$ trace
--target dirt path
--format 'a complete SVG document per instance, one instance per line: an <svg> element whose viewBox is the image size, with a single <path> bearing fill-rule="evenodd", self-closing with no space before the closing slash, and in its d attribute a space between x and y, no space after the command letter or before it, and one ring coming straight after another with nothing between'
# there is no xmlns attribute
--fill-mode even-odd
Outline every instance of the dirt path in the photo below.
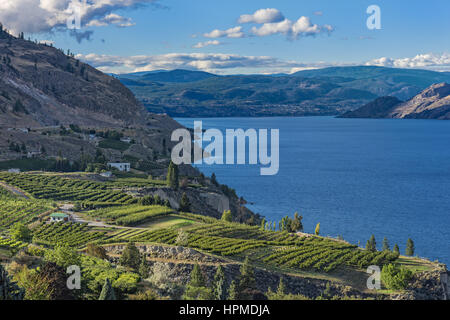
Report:
<svg viewBox="0 0 450 320"><path fill-rule="evenodd" d="M19 189L17 188L0 181L0 186L1 186L7 190L13 193L14 194L26 199L29 199L29 197L23 192Z"/></svg>

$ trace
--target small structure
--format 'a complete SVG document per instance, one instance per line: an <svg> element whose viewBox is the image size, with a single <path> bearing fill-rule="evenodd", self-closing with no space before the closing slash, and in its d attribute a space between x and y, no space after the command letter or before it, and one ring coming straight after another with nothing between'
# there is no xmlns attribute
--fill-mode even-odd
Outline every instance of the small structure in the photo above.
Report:
<svg viewBox="0 0 450 320"><path fill-rule="evenodd" d="M131 143L132 139L128 137L124 137L120 139L121 141L129 144Z"/></svg>
<svg viewBox="0 0 450 320"><path fill-rule="evenodd" d="M112 172L110 171L106 171L108 172L104 172L100 173L100 176L107 178L111 178L112 176Z"/></svg>
<svg viewBox="0 0 450 320"><path fill-rule="evenodd" d="M43 153L40 151L29 151L27 154L27 158L34 158L39 156Z"/></svg>
<svg viewBox="0 0 450 320"><path fill-rule="evenodd" d="M11 173L19 173L22 171L20 169L16 168L15 168L8 169L8 172Z"/></svg>
<svg viewBox="0 0 450 320"><path fill-rule="evenodd" d="M59 212L57 213L52 213L50 216L50 222L69 222L71 220L70 216L64 213Z"/></svg>
<svg viewBox="0 0 450 320"><path fill-rule="evenodd" d="M107 166L118 169L120 171L125 172L129 172L131 170L131 166L130 163L111 163L113 162L107 164L109 165Z"/></svg>

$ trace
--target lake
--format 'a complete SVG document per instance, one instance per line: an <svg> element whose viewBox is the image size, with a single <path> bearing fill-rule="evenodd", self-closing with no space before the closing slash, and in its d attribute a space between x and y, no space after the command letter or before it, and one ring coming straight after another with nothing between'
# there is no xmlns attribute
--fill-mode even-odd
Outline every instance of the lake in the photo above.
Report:
<svg viewBox="0 0 450 320"><path fill-rule="evenodd" d="M381 248L383 238L387 236L391 249L396 242L403 254L408 237L414 239L417 255L450 264L450 121L387 119L339 119L331 117L276 117L272 118L215 118L195 119L203 121L203 128L231 129L264 128L280 129L280 168L278 174L273 176L261 176L258 165L198 165L199 169L208 176L214 171L219 182L234 188L239 196L243 196L249 203L248 208L264 216L270 221L279 221L283 216L292 215L297 211L302 215L305 232L313 233L316 223L321 222L321 235L336 237L340 235L349 242L363 246L373 233L377 239L377 248ZM177 118L178 122L188 127L193 127L193 119Z"/></svg>

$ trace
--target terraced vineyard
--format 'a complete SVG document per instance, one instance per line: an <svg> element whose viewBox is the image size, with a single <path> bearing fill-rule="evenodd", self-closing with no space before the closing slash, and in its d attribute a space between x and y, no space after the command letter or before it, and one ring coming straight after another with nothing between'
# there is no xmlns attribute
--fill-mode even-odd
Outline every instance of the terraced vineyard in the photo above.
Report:
<svg viewBox="0 0 450 320"><path fill-rule="evenodd" d="M260 257L264 263L278 267L283 267L306 270L329 272L340 266L345 265L362 268L371 265L382 265L398 259L398 255L389 251L372 252L360 249L356 246L343 242L316 237L309 237L304 239L294 247L285 247L276 249L273 253Z"/></svg>
<svg viewBox="0 0 450 320"><path fill-rule="evenodd" d="M106 185L101 183L85 180L70 179L53 176L25 174L20 174L0 173L0 180L4 181L9 184L19 188L36 198L41 199L51 199L57 201L81 201L91 203L118 204L130 204L136 202L131 195L118 191L108 190Z"/></svg>
<svg viewBox="0 0 450 320"><path fill-rule="evenodd" d="M0 247L2 247L10 249L21 249L27 246L29 244L20 241L16 241L14 240L2 237L0 237Z"/></svg>
<svg viewBox="0 0 450 320"><path fill-rule="evenodd" d="M190 229L191 232L200 233L204 235L232 238L248 239L269 241L281 244L294 244L299 241L299 237L288 233L278 232L263 230L258 226L251 226L234 223L227 223L216 220L213 225L202 225Z"/></svg>
<svg viewBox="0 0 450 320"><path fill-rule="evenodd" d="M31 223L37 220L40 215L50 210L51 210L51 206L47 203L43 201L34 201L18 199L2 199L0 207L0 229L3 228L7 229L17 222L21 222L25 224Z"/></svg>
<svg viewBox="0 0 450 320"><path fill-rule="evenodd" d="M44 223L34 230L33 235L34 235L33 242L48 245L55 245L59 243L65 243L74 247L82 247L88 243L105 237L106 232L91 231L93 229L85 224L57 222L55 223Z"/></svg>
<svg viewBox="0 0 450 320"><path fill-rule="evenodd" d="M128 226L140 224L152 219L164 216L174 212L172 209L162 206L157 205L151 206L145 206L134 205L130 206L122 206L118 208L107 208L91 211L88 214L94 217L119 225Z"/></svg>
<svg viewBox="0 0 450 320"><path fill-rule="evenodd" d="M56 201L61 200L104 203L106 207L85 212L86 215L104 222L128 227L115 229L109 228L92 228L85 224L73 223L43 223L33 230L33 241L50 247L62 241L74 247L81 248L91 241L102 244L127 242L154 243L176 245L180 227L187 234L187 242L183 245L210 253L238 259L250 255L255 262L270 267L279 268L293 272L304 270L325 273L330 272L342 266L358 269L373 265L381 265L395 260L399 257L390 251L374 252L361 249L356 246L343 241L310 235L304 236L284 232L263 230L258 226L251 226L235 223L229 223L209 217L186 213L177 213L172 209L162 206L144 206L135 204L136 200L126 193L109 189L110 184L90 181L35 174L16 174L0 173L0 180L17 187L37 198L50 199ZM20 221L26 224L36 221L39 215L51 209L50 205L42 200L33 199L27 200L15 198L0 188L0 195L2 203L0 210L0 228L6 229L16 222ZM191 222L167 226L157 225L161 218L168 219L175 214L177 218ZM14 245L11 240L3 239L9 245Z"/></svg>

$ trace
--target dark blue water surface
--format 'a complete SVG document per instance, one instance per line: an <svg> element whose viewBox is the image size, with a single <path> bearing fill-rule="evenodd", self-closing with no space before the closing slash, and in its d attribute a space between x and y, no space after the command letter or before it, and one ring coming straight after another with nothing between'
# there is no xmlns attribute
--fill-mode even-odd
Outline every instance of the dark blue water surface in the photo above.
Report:
<svg viewBox="0 0 450 320"><path fill-rule="evenodd" d="M397 242L403 254L407 240L410 236L415 242L417 255L450 264L450 121L424 120L402 120L338 119L331 117L278 118L218 118L196 119L203 121L203 128L231 129L242 128L272 128L280 130L280 172L274 176L261 176L259 166L239 165L230 166L222 165L200 165L199 169L208 176L214 171L220 183L226 184L233 188L250 203L247 207L273 221L279 221L284 215L292 215L296 210L302 215L306 232L313 232L315 225L320 222L322 235L336 236L341 235L350 242L363 246L370 235L374 233L380 249L383 237L388 237L391 247ZM194 118L176 120L188 127L193 127Z"/></svg>

